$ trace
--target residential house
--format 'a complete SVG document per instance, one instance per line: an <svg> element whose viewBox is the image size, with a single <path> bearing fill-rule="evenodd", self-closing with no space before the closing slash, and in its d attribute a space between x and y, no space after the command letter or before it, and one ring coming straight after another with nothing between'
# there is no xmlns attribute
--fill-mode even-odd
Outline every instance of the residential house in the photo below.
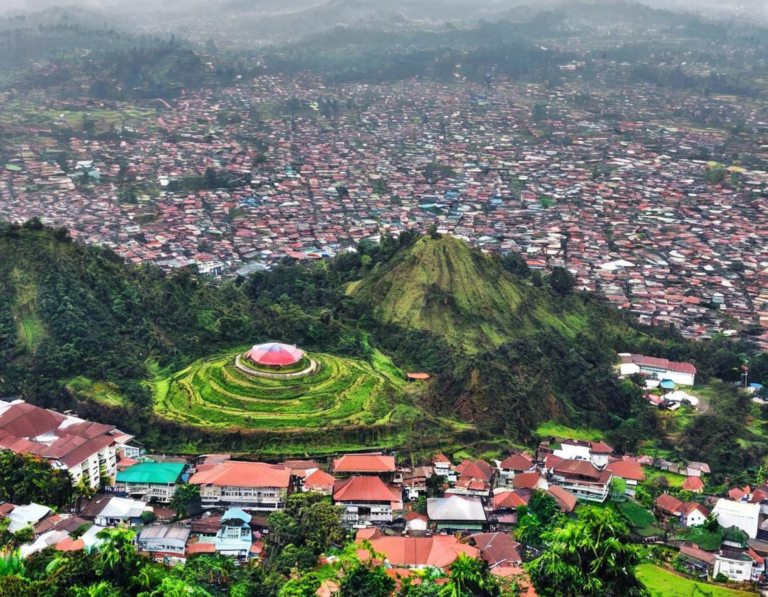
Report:
<svg viewBox="0 0 768 597"><path fill-rule="evenodd" d="M428 517L430 522L436 525L437 530L460 531L482 531L487 523L487 516L482 503L479 499L454 495L449 497L437 498L428 498L427 503Z"/></svg>
<svg viewBox="0 0 768 597"><path fill-rule="evenodd" d="M552 483L560 486L580 499L602 503L607 499L611 488L612 473L607 470L599 470L591 461L566 459L552 469L551 479Z"/></svg>
<svg viewBox="0 0 768 597"><path fill-rule="evenodd" d="M716 577L719 573L725 575L729 580L739 582L750 582L752 579L752 573L754 562L753 558L748 553L744 552L728 550L723 550L715 555L714 569L712 574Z"/></svg>
<svg viewBox="0 0 768 597"><path fill-rule="evenodd" d="M519 543L515 541L510 534L501 532L495 532L491 533L483 533L475 534L470 536L470 542L480 551L480 555L491 570L498 567L503 567L520 566L522 563L522 559L518 551Z"/></svg>
<svg viewBox="0 0 768 597"><path fill-rule="evenodd" d="M393 521L393 511L403 509L401 492L398 488L388 485L378 477L372 476L355 476L335 482L333 493L333 500L335 504L344 506L345 512L343 516L344 520L353 525L387 522Z"/></svg>
<svg viewBox="0 0 768 597"><path fill-rule="evenodd" d="M414 512L410 512L405 516L406 532L410 535L421 535L426 534L428 527L428 519L426 515L421 514Z"/></svg>
<svg viewBox="0 0 768 597"><path fill-rule="evenodd" d="M455 482L456 478L455 472L455 468L451 461L443 454L441 453L434 457L432 462L435 474L446 477L448 482Z"/></svg>
<svg viewBox="0 0 768 597"><path fill-rule="evenodd" d="M524 454L513 454L498 464L499 476L498 480L499 485L510 486L516 474L536 472L536 464L532 458Z"/></svg>
<svg viewBox="0 0 768 597"><path fill-rule="evenodd" d="M166 525L150 525L144 526L138 536L137 543L139 551L148 553L153 559L162 559L165 557L173 557L184 558L186 551L186 546L190 533L190 528L179 524L168 524Z"/></svg>
<svg viewBox="0 0 768 597"><path fill-rule="evenodd" d="M244 559L250 557L253 543L253 535L250 525L251 515L239 508L230 508L220 517L216 517L218 521L209 521L209 525L217 522L215 535L205 534L201 535L196 544L201 547L193 548L194 544L190 544L187 549L188 554L190 551L200 553L213 552L223 555ZM212 549L205 546L212 545Z"/></svg>
<svg viewBox="0 0 768 597"><path fill-rule="evenodd" d="M603 442L595 442L571 439L566 439L561 442L559 448L554 449L552 453L556 456L565 460L582 460L591 462L596 468L604 468L608 463L613 449Z"/></svg>
<svg viewBox="0 0 768 597"><path fill-rule="evenodd" d="M397 470L394 456L388 456L381 453L371 453L369 454L348 454L334 460L333 463L333 471L335 475L340 476L363 475L377 475L393 478Z"/></svg>
<svg viewBox="0 0 768 597"><path fill-rule="evenodd" d="M683 506L683 502L668 494L661 494L654 502L655 507L662 515L669 516L680 517L682 514Z"/></svg>
<svg viewBox="0 0 768 597"><path fill-rule="evenodd" d="M688 502L683 504L680 509L681 513L681 524L687 527L700 526L705 523L710 513L708 509L701 504L694 502Z"/></svg>
<svg viewBox="0 0 768 597"><path fill-rule="evenodd" d="M129 467L117 473L114 487L114 491L147 501L157 501L163 503L168 503L172 497L186 465L181 463L142 462Z"/></svg>
<svg viewBox="0 0 768 597"><path fill-rule="evenodd" d="M249 510L272 511L283 509L291 484L291 471L284 466L255 462L229 461L217 464L199 466L197 471L188 482L200 486L202 508L227 507L237 507Z"/></svg>
<svg viewBox="0 0 768 597"><path fill-rule="evenodd" d="M336 480L333 476L318 468L305 470L305 475L302 481L302 490L306 492L325 493L332 496L334 484Z"/></svg>
<svg viewBox="0 0 768 597"><path fill-rule="evenodd" d="M623 479L625 482L625 493L630 496L634 497L639 483L645 480L646 476L641 464L632 459L628 459L611 462L606 466L606 470L610 471L615 478Z"/></svg>
<svg viewBox="0 0 768 597"><path fill-rule="evenodd" d="M673 362L666 359L626 353L619 353L621 361L620 370L621 375L631 375L637 373L641 373L658 380L669 380L680 385L693 386L695 381L696 369L692 364L688 363Z"/></svg>
<svg viewBox="0 0 768 597"><path fill-rule="evenodd" d="M703 482L699 476L690 476L685 479L681 488L686 491L690 491L697 494L702 493L705 486Z"/></svg>
<svg viewBox="0 0 768 597"><path fill-rule="evenodd" d="M760 504L755 504L744 502L738 502L720 498L717 502L712 512L717 518L720 525L726 528L733 526L737 527L746 533L750 539L756 538L758 530L760 511Z"/></svg>
<svg viewBox="0 0 768 597"><path fill-rule="evenodd" d="M429 537L394 536L384 536L371 540L371 544L375 552L384 556L386 564L393 567L416 568L416 569L431 568L448 569L461 554L473 558L477 558L480 552L476 547L460 542L454 535L436 535Z"/></svg>
<svg viewBox="0 0 768 597"><path fill-rule="evenodd" d="M112 527L124 524L131 526L143 524L142 513L152 513L152 507L142 501L112 496L99 495L92 499L83 508L80 515L87 519L93 520L96 525L104 527Z"/></svg>
<svg viewBox="0 0 768 597"><path fill-rule="evenodd" d="M704 551L697 546L689 543L684 543L680 548L678 559L687 567L690 572L708 576L714 568L715 558L715 553Z"/></svg>

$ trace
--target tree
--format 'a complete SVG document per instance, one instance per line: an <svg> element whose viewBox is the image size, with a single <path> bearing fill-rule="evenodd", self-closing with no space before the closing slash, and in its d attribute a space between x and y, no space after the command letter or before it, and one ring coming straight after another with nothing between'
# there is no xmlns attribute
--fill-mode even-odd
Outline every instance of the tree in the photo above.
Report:
<svg viewBox="0 0 768 597"><path fill-rule="evenodd" d="M580 519L550 533L545 538L547 548L542 555L527 566L532 581L538 593L543 597L605 597L609 596L638 597L647 595L647 591L636 575L635 568L640 560L638 548L628 542L629 531L612 510L592 508L583 513Z"/></svg>
<svg viewBox="0 0 768 597"><path fill-rule="evenodd" d="M552 289L559 294L566 295L572 292L576 282L573 274L565 268L557 265L552 271L549 277L549 284Z"/></svg>
<svg viewBox="0 0 768 597"><path fill-rule="evenodd" d="M169 507L175 511L178 517L188 515L191 507L199 504L200 500L200 489L198 485L186 483L177 487L169 503Z"/></svg>
<svg viewBox="0 0 768 597"><path fill-rule="evenodd" d="M297 578L289 580L280 590L277 597L315 597L317 591L321 585L321 578L315 573L308 573Z"/></svg>
<svg viewBox="0 0 768 597"><path fill-rule="evenodd" d="M133 541L135 535L133 531L125 529L104 529L98 533L97 537L103 541L98 548L98 554L96 560L96 570L101 577L107 577L119 584L131 576L136 562L136 557Z"/></svg>
<svg viewBox="0 0 768 597"><path fill-rule="evenodd" d="M339 586L339 597L390 597L396 586L395 580L388 576L384 568L380 566L376 566L371 563L358 562L345 570Z"/></svg>
<svg viewBox="0 0 768 597"><path fill-rule="evenodd" d="M441 597L463 597L467 596L480 597L484 595L488 595L491 584L487 578L484 562L480 560L461 553L457 559L450 566L449 582L445 584L441 593Z"/></svg>
<svg viewBox="0 0 768 597"><path fill-rule="evenodd" d="M521 278L526 279L531 276L531 270L524 258L519 252L511 251L502 257L502 265L507 271Z"/></svg>

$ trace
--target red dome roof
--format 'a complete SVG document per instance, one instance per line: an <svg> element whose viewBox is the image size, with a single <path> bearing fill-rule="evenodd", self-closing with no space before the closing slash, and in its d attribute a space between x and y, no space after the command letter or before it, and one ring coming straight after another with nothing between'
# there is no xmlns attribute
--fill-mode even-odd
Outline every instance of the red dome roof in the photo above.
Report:
<svg viewBox="0 0 768 597"><path fill-rule="evenodd" d="M246 358L257 364L269 366L282 366L291 365L300 361L304 355L303 351L294 346L280 343L267 343L256 345L249 351L245 354Z"/></svg>

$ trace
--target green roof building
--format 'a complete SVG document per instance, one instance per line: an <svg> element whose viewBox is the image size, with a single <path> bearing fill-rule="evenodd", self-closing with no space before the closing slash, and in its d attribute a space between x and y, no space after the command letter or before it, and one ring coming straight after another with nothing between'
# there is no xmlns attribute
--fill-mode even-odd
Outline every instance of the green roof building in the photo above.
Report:
<svg viewBox="0 0 768 597"><path fill-rule="evenodd" d="M152 500L164 503L169 502L175 491L178 482L186 465L182 463L167 463L146 462L137 464L117 473L114 491L126 494L130 497L141 499L148 501Z"/></svg>

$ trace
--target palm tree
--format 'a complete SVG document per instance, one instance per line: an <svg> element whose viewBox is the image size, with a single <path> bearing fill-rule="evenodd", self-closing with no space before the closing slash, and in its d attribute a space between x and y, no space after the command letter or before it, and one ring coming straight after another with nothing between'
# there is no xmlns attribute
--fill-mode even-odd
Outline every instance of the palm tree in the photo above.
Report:
<svg viewBox="0 0 768 597"><path fill-rule="evenodd" d="M484 595L488 584L486 580L483 567L483 563L479 560L462 553L450 566L450 579L441 592L441 597L465 597L470 595L474 597Z"/></svg>
<svg viewBox="0 0 768 597"><path fill-rule="evenodd" d="M102 575L109 574L116 580L120 580L126 570L130 570L134 561L135 551L133 546L134 532L126 529L104 529L98 533L97 537L103 541L98 550L97 564Z"/></svg>

